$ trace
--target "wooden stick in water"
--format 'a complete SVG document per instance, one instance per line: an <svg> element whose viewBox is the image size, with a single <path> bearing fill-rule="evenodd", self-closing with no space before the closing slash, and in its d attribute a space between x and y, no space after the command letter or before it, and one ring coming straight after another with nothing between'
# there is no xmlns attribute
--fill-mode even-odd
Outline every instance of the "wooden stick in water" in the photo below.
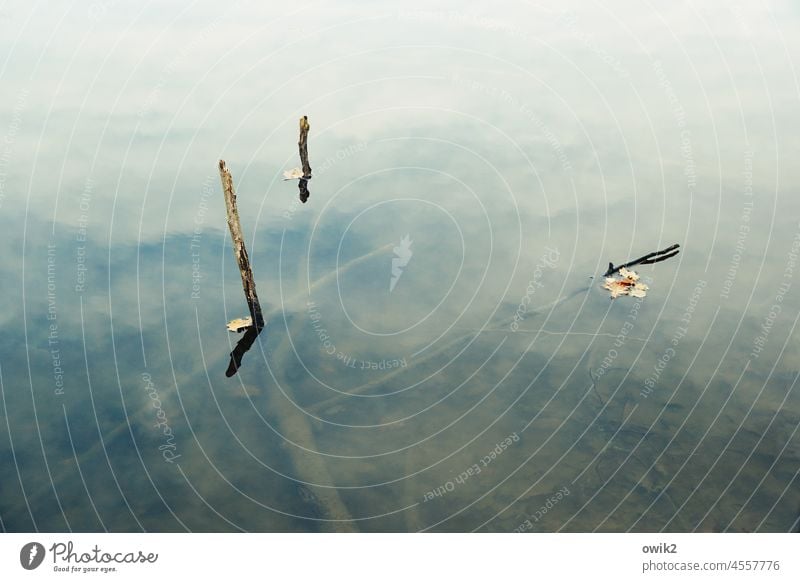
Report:
<svg viewBox="0 0 800 582"><path fill-rule="evenodd" d="M680 244L675 244L665 249L649 253L639 258L619 266L614 267L613 263L609 263L609 267L603 277L608 277L620 271L620 269L630 267L641 264L653 264L670 258L678 254Z"/></svg>
<svg viewBox="0 0 800 582"><path fill-rule="evenodd" d="M310 195L307 185L312 176L311 173L312 172L308 158L307 143L307 138L310 127L307 116L303 116L299 122L300 131L298 145L303 174L299 181L299 195L302 203L306 203Z"/></svg>
<svg viewBox="0 0 800 582"><path fill-rule="evenodd" d="M233 376L238 370L244 355L252 345L264 326L264 321L259 300L256 291L255 283L241 229L232 178L227 168L224 160L219 160L219 169L226 205L227 221L232 239L234 254L239 267L245 296L253 323L246 331L231 353L231 359L226 374L227 378Z"/></svg>

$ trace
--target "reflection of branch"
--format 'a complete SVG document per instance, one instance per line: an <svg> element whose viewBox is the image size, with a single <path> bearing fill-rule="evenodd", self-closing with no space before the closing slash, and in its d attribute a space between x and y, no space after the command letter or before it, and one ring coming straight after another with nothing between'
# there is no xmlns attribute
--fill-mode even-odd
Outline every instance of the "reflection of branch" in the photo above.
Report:
<svg viewBox="0 0 800 582"><path fill-rule="evenodd" d="M248 327L243 336L236 345L230 355L231 357L226 373L226 377L231 377L236 374L240 365L244 355L251 347L261 330L262 329L255 326Z"/></svg>
<svg viewBox="0 0 800 582"><path fill-rule="evenodd" d="M232 239L234 253L240 270L244 292L253 323L247 330L242 338L231 353L231 359L226 374L227 378L233 376L238 370L244 354L248 351L264 326L264 321L247 252L244 244L236 202L236 198L231 175L227 168L224 160L219 160L219 166L220 174L225 198L228 224Z"/></svg>
<svg viewBox="0 0 800 582"><path fill-rule="evenodd" d="M301 178L298 183L299 187L299 196L302 203L306 202L310 196L310 193L307 187L308 180Z"/></svg>
<svg viewBox="0 0 800 582"><path fill-rule="evenodd" d="M670 258L678 254L680 244L675 244L663 250L652 252L639 258L619 266L615 267L613 263L609 263L609 267L603 277L608 277L616 273L621 269L630 267L641 264L653 264Z"/></svg>
<svg viewBox="0 0 800 582"><path fill-rule="evenodd" d="M306 116L303 116L299 121L300 131L298 145L303 174L299 181L300 202L304 203L308 200L310 193L307 187L307 183L311 178L311 169L308 158L307 145L307 138L310 127Z"/></svg>

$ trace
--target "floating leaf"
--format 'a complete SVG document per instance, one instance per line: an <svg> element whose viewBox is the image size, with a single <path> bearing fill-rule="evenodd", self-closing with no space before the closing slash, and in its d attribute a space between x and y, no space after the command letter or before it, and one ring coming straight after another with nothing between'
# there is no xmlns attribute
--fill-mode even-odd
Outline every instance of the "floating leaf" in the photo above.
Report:
<svg viewBox="0 0 800 582"><path fill-rule="evenodd" d="M300 168L295 168L288 170L283 171L284 181L289 180L299 179L303 177L303 170Z"/></svg>
<svg viewBox="0 0 800 582"><path fill-rule="evenodd" d="M252 317L246 317L244 318L238 318L231 321L227 323L227 329L231 332L240 333L249 327L253 325L252 321Z"/></svg>
<svg viewBox="0 0 800 582"><path fill-rule="evenodd" d="M614 277L606 277L603 287L611 292L611 298L614 299L622 295L629 295L635 297L641 298L646 296L646 292L649 288L646 284L638 282L639 278L638 274L623 267L618 273L622 276L621 280Z"/></svg>
<svg viewBox="0 0 800 582"><path fill-rule="evenodd" d="M628 292L629 285L622 281L616 279L612 277L608 277L604 285L604 288L610 291L612 299L618 297L618 296L627 294Z"/></svg>

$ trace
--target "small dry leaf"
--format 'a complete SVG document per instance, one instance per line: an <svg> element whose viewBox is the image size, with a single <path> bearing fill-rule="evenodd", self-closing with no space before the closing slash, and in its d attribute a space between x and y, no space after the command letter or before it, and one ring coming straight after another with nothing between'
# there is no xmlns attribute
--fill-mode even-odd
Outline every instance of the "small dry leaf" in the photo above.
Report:
<svg viewBox="0 0 800 582"><path fill-rule="evenodd" d="M622 281L611 277L605 279L606 281L603 287L611 292L612 299L617 297L621 295L627 294L629 286Z"/></svg>
<svg viewBox="0 0 800 582"><path fill-rule="evenodd" d="M232 332L239 333L243 331L247 328L252 326L252 317L246 317L244 318L238 318L228 322L227 327L228 331Z"/></svg>
<svg viewBox="0 0 800 582"><path fill-rule="evenodd" d="M299 179L303 177L303 172L301 168L295 168L288 170L283 171L284 181L289 180Z"/></svg>
<svg viewBox="0 0 800 582"><path fill-rule="evenodd" d="M622 295L629 295L635 297L642 298L646 296L646 292L649 288L646 284L638 282L639 278L638 274L623 267L619 272L622 277L620 280L613 277L606 277L603 287L611 292L611 298L614 299Z"/></svg>

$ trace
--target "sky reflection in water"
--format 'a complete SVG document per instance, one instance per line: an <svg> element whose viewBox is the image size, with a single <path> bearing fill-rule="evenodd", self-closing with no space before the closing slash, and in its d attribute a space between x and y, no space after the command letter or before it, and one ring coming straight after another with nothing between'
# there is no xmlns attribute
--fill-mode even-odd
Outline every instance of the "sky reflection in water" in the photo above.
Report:
<svg viewBox="0 0 800 582"><path fill-rule="evenodd" d="M446 3L435 10L411 3L265 5L160 3L159 10L118 1L37 10L16 2L0 14L3 96L0 120L0 220L6 235L0 364L2 399L0 522L5 531L321 531L353 529L364 531L787 531L799 527L798 268L797 135L798 13L790 2L775 2L767 10L717 3L656 8L625 4L547 8L517 1L496 15L480 4ZM221 157L231 170L267 326L233 379L224 378L229 353L239 337L224 330L227 321L246 314L216 167ZM636 269L650 288L645 299L610 298L600 285L609 260L617 264L674 243L682 244L676 259ZM297 118L310 116L311 200L300 205L296 182L283 182L283 171L297 166Z"/></svg>

